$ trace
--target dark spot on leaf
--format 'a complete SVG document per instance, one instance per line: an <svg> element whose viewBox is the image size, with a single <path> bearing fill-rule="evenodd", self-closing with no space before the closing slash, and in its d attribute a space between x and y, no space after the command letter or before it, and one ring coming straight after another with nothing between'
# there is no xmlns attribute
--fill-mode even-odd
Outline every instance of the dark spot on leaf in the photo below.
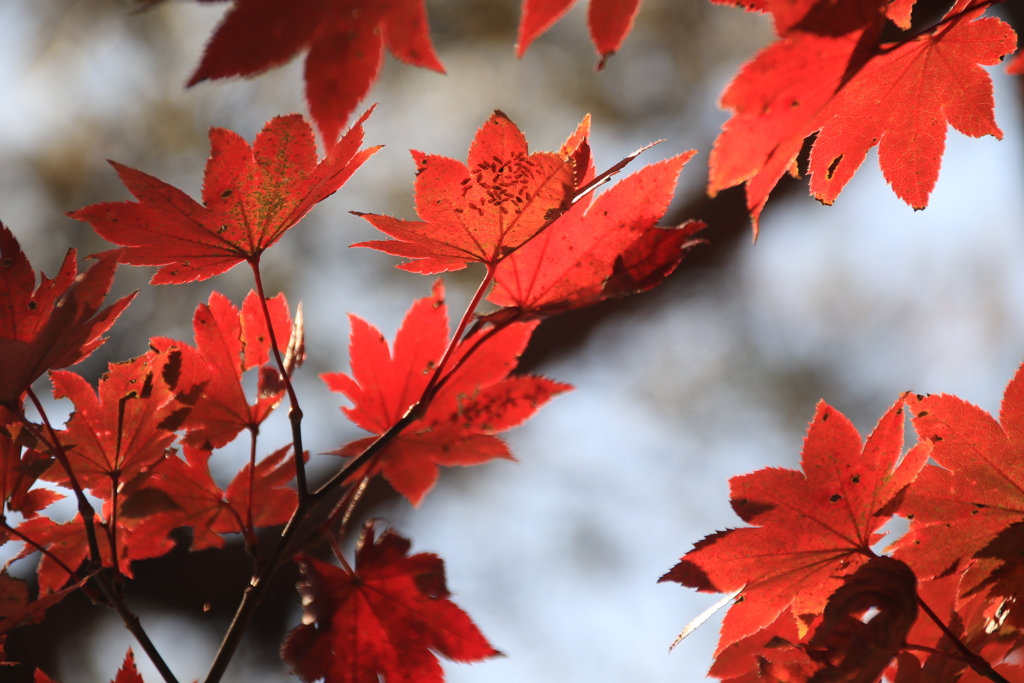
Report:
<svg viewBox="0 0 1024 683"><path fill-rule="evenodd" d="M929 414L928 411L922 411L917 414L917 417L923 417L928 415Z"/></svg>
<svg viewBox="0 0 1024 683"><path fill-rule="evenodd" d="M842 499L842 495L840 494L835 494L830 497L830 502L834 503L837 502Z"/></svg>
<svg viewBox="0 0 1024 683"><path fill-rule="evenodd" d="M151 372L146 375L143 387L140 393L140 398L147 399L151 396L153 387L153 373Z"/></svg>
<svg viewBox="0 0 1024 683"><path fill-rule="evenodd" d="M858 475L854 475L852 478L852 483L856 484L859 483L860 479L860 476Z"/></svg>
<svg viewBox="0 0 1024 683"><path fill-rule="evenodd" d="M943 437L936 435L930 436L930 440L934 443L938 443L937 442L943 441Z"/></svg>
<svg viewBox="0 0 1024 683"><path fill-rule="evenodd" d="M174 411L162 420L157 426L157 428L163 430L171 432L177 431L183 424L185 420L191 411L191 407L183 407Z"/></svg>
<svg viewBox="0 0 1024 683"><path fill-rule="evenodd" d="M233 190L229 189L228 189L221 193L221 198L224 199L228 198L233 192Z"/></svg>
<svg viewBox="0 0 1024 683"><path fill-rule="evenodd" d="M36 310L37 306L38 306L37 302L33 301L30 301L28 305L29 310Z"/></svg>
<svg viewBox="0 0 1024 683"><path fill-rule="evenodd" d="M10 268L13 263L12 259L10 258L4 258L2 262L3 267L6 268Z"/></svg>
<svg viewBox="0 0 1024 683"><path fill-rule="evenodd" d="M840 155L840 156L834 159L829 166L827 171L826 178L827 180L831 180L838 166L841 162L844 155Z"/></svg>
<svg viewBox="0 0 1024 683"><path fill-rule="evenodd" d="M822 416L822 421L824 422L825 420L826 422L829 417L830 413L826 411Z"/></svg>

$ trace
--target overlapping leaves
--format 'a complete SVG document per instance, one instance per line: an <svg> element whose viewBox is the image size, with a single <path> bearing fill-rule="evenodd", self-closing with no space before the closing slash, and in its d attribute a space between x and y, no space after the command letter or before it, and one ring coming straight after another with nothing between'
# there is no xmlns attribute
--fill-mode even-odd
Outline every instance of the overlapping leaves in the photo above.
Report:
<svg viewBox="0 0 1024 683"><path fill-rule="evenodd" d="M796 160L806 138L818 132L811 154L811 193L824 203L832 203L874 146L878 145L881 170L897 195L917 210L925 207L938 176L948 124L968 136L1003 135L993 120L992 82L981 66L994 64L1017 47L1014 31L999 19L982 16L984 4L959 1L934 28L895 42L880 42L886 16L908 29L912 2L883 3L879 0L855 0L847 2L765 0L741 4L753 10L771 12L779 39L745 64L721 97L720 105L734 113L716 142L710 158L709 194L746 182L747 202L755 227L770 192L785 172L797 173Z"/></svg>
<svg viewBox="0 0 1024 683"><path fill-rule="evenodd" d="M835 410L821 403L804 445L803 473L772 468L732 479L733 507L744 520L758 526L720 532L700 541L664 578L710 592L737 592L739 597L726 616L711 675L728 681L771 680L818 683L841 680L874 681L885 671L889 680L944 682L1017 679L1020 671L1013 654L1019 647L1022 622L1015 603L1021 589L1024 516L1020 457L1024 435L1024 365L1007 388L998 422L980 409L952 395L904 396L882 419L861 451L855 429ZM873 549L880 537L876 532L895 512L910 519L909 531L890 546L892 557L878 557ZM902 404L908 407L919 442L902 457Z"/></svg>

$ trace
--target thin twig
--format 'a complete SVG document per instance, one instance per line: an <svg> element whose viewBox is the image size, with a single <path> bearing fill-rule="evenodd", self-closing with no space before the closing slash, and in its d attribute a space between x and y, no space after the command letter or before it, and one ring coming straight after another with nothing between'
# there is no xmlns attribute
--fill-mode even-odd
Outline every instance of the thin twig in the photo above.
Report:
<svg viewBox="0 0 1024 683"><path fill-rule="evenodd" d="M486 274L476 291L451 339L419 401L412 408L419 407L417 412L422 413L433 396L447 364L461 341L462 337L483 297L494 278L497 266L490 264L486 264Z"/></svg>
<svg viewBox="0 0 1024 683"><path fill-rule="evenodd" d="M258 257L249 261L251 267L253 271L257 292L266 322L273 353L289 397L290 407L288 416L292 432L297 486L300 505L308 496L308 490L304 462L301 423L303 415L288 372L285 366L273 326L265 295L259 267L259 261Z"/></svg>
<svg viewBox="0 0 1024 683"><path fill-rule="evenodd" d="M90 550L90 561L92 569L102 568L103 563L95 528L95 511L85 496L84 491L74 473L62 444L56 434L41 403L33 390L29 387L27 394L35 407L48 431L52 441L48 441L37 432L33 423L29 422L22 411L20 416L25 426L41 443L46 444L51 452L57 459L66 473L77 500L79 514L82 518Z"/></svg>
<svg viewBox="0 0 1024 683"><path fill-rule="evenodd" d="M132 612L124 602L121 596L109 582L109 578L100 572L93 577L108 601L121 618L127 630L129 630L146 653L163 678L166 683L178 683L177 679L161 656L141 624L139 617Z"/></svg>
<svg viewBox="0 0 1024 683"><path fill-rule="evenodd" d="M120 616L125 626L132 634L167 683L178 683L176 678L144 630L139 619L125 604L121 595L114 587L104 572L103 561L100 551L95 529L95 511L85 497L84 492L73 472L65 452L38 398L30 388L27 394L38 411L50 435L52 443L48 442L37 433L32 434L41 442L45 444L58 459L67 474L78 501L79 513L83 521L90 547L90 567L96 570L92 578L96 582L108 603ZM35 426L22 415L23 422L31 432L35 432ZM116 557L116 548L111 544L111 555ZM112 543L114 539L108 538L108 542Z"/></svg>
<svg viewBox="0 0 1024 683"><path fill-rule="evenodd" d="M989 662L972 651L956 636L927 604L917 595L917 601L920 606L945 635L969 661L969 665L980 675L984 676L997 683L1011 683L994 669Z"/></svg>
<svg viewBox="0 0 1024 683"><path fill-rule="evenodd" d="M256 456L258 431L258 427L250 425L249 429L250 435L250 457L248 483L247 499L246 503L247 509L246 521L244 527L243 533L247 550L255 557L256 553L256 538L254 528L254 518L253 513L255 478Z"/></svg>
<svg viewBox="0 0 1024 683"><path fill-rule="evenodd" d="M219 683L225 672L256 610L261 603L269 585L284 559L290 555L299 528L311 510L345 484L355 473L389 445L402 431L418 419L426 409L442 382L442 374L494 276L495 266L488 266L486 275L462 317L449 345L419 401L410 406L400 419L317 490L299 497L297 506L281 534L280 539L269 557L252 578L243 595L242 599L208 672L205 683ZM368 478L364 477L349 503L343 521L346 524ZM455 369L482 345L483 338L472 345L458 362ZM269 325L269 315L258 279L258 289ZM297 426L293 421L293 436ZM254 265L254 271L258 277L258 271Z"/></svg>
<svg viewBox="0 0 1024 683"><path fill-rule="evenodd" d="M79 573L73 570L62 560L56 555L40 544L26 535L18 529L10 526L7 522L5 517L0 518L0 528L12 534L48 558L68 574L70 578L77 579L82 578Z"/></svg>

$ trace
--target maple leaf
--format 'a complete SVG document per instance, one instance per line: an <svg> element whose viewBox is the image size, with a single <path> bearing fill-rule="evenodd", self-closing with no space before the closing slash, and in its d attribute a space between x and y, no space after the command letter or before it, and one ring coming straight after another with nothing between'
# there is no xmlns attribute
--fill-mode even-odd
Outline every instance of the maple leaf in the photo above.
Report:
<svg viewBox="0 0 1024 683"><path fill-rule="evenodd" d="M261 255L318 203L337 191L379 146L359 150L363 136L362 126L372 108L318 162L312 129L299 114L273 118L257 136L252 146L236 133L222 128L210 128L211 154L206 166L201 205L178 189L140 171L111 162L122 181L138 201L95 204L67 214L90 224L100 236L123 247L112 252L120 263L161 267L150 281L154 284L176 284L206 279L225 271L243 261L257 264Z"/></svg>
<svg viewBox="0 0 1024 683"><path fill-rule="evenodd" d="M104 335L134 296L133 292L105 308L101 308L112 283L117 261L109 257L101 259L81 275L77 275L76 252L69 249L57 277L50 279L41 274L39 285L35 287L35 273L13 234L0 223L0 404L17 411L23 394L46 370L70 366L84 359L105 341Z"/></svg>
<svg viewBox="0 0 1024 683"><path fill-rule="evenodd" d="M856 428L835 409L820 401L803 446L802 472L772 467L730 479L732 507L744 521L757 526L719 532L702 540L661 580L672 580L705 592L730 592L742 589L739 599L726 615L717 652L770 624L788 607L802 620L821 614L829 596L842 584L842 576L852 574L872 556L871 547L878 539L877 531L892 515L897 501L928 459L928 444L919 444L901 460L903 440L903 409L898 401L882 418L863 446Z"/></svg>
<svg viewBox="0 0 1024 683"><path fill-rule="evenodd" d="M76 407L64 430L58 434L78 483L100 498L110 501L120 485L129 483L137 476L163 458L190 409L169 387L164 377L177 373L181 357L175 353L159 355L152 352L133 360L109 365L108 373L100 379L97 393L80 375L67 371L51 372L54 398L69 398ZM56 462L45 474L45 478L69 486L67 472Z"/></svg>
<svg viewBox="0 0 1024 683"><path fill-rule="evenodd" d="M434 652L456 662L471 662L501 654L493 649L468 616L448 599L443 560L431 553L408 554L411 542L389 529L375 540L372 523L365 527L356 549L354 573L306 556L299 559L303 579L298 589L303 596L304 621L287 636L281 648L282 657L294 673L307 683L322 678L325 683L362 683L379 679L391 682L441 683L444 677Z"/></svg>
<svg viewBox="0 0 1024 683"><path fill-rule="evenodd" d="M682 167L696 152L691 151L648 166L621 181L593 201L590 194L576 202L570 210L542 233L500 263L495 274L495 285L487 300L501 306L516 308L522 316L549 315L593 304L611 296L619 296L649 289L659 283L674 270L688 250L700 242L691 237L705 226L702 222L692 221L677 229L654 227L668 208Z"/></svg>
<svg viewBox="0 0 1024 683"><path fill-rule="evenodd" d="M902 44L882 44L879 51L835 97L822 115L822 125L810 156L811 193L822 202L830 205L863 161L869 149L877 144L880 165L884 175L896 194L915 209L924 209L937 180L945 140L947 123L971 138L991 135L1001 140L1002 133L995 123L992 81L980 65L994 65L1016 48L1016 34L1007 24L994 17L979 18L983 8L953 17L929 33Z"/></svg>
<svg viewBox="0 0 1024 683"><path fill-rule="evenodd" d="M572 388L568 385L533 376L508 377L537 323L514 323L495 333L483 330L459 343L448 367L453 368L423 414L400 434L366 467L352 476L380 473L416 506L437 480L438 466L475 465L497 457L512 459L506 444L493 434L518 426L552 397ZM321 376L332 391L343 393L355 406L341 410L358 426L379 436L399 421L408 409L421 398L448 343L448 322L442 281L436 281L431 296L414 302L396 335L393 354L378 330L358 317L350 316L352 331L349 348L353 375L332 372ZM332 453L344 456L358 456L375 438L360 439Z"/></svg>
<svg viewBox="0 0 1024 683"><path fill-rule="evenodd" d="M191 86L208 79L254 75L289 61L297 54L308 49L305 65L306 96L312 116L328 144L337 139L339 132L360 101L366 96L379 73L385 44L396 57L409 64L444 73L444 68L435 53L430 39L424 0L294 0L285 4L274 0L236 0L207 45L200 63L188 82Z"/></svg>
<svg viewBox="0 0 1024 683"><path fill-rule="evenodd" d="M932 445L932 457L939 466L926 466L901 505L900 513L911 518L910 530L900 541L896 555L911 565L922 579L936 576L955 568L962 569L978 555L962 589L966 591L976 586L993 571L1007 563L1017 565L1021 540L1020 524L1024 519L1024 473L1019 466L1024 448L1024 369L1023 365L1006 388L998 421L983 410L952 395L908 396L907 401L919 439Z"/></svg>
<svg viewBox="0 0 1024 683"><path fill-rule="evenodd" d="M416 209L421 221L408 221L382 215L357 213L394 240L362 242L352 246L373 248L389 254L414 259L397 267L414 272L429 274L461 269L469 262L479 262L493 266L528 241L569 208L575 192L573 161L554 153L543 152L529 153L525 137L503 112L496 111L479 130L469 150L468 166L454 159L412 151L417 166L416 189Z"/></svg>
<svg viewBox="0 0 1024 683"><path fill-rule="evenodd" d="M601 59L598 65L598 70L603 68L608 58L618 51L632 27L640 6L640 0L591 0L588 9L588 22L591 38ZM535 39L550 28L555 23L572 7L576 0L523 0L522 14L518 30L516 49L516 55L521 58Z"/></svg>
<svg viewBox="0 0 1024 683"><path fill-rule="evenodd" d="M182 443L207 450L224 447L244 429L257 430L283 398L284 386L277 367L269 365L270 338L258 295L251 291L244 301L240 313L223 294L212 292L208 303L198 305L193 318L195 348L174 340L157 338L151 340L151 347L163 354L175 350L182 355L181 369L174 379L174 386L180 393L197 395L193 408L183 425L187 432ZM276 339L283 347L288 347L293 327L284 294L267 300ZM255 404L250 405L243 390L242 379L244 373L253 368L260 368L258 394Z"/></svg>
<svg viewBox="0 0 1024 683"><path fill-rule="evenodd" d="M924 208L938 175L947 122L968 136L1002 135L994 123L991 80L979 65L992 65L1016 47L1015 33L997 18L977 18L985 10L956 6L934 29L901 42L879 44L886 3L766 2L755 5L755 9L772 9L780 38L745 65L723 94L719 106L733 111L711 153L708 191L712 196L721 190L744 182L756 237L759 217L771 190L786 171L796 173L795 161L806 137L820 131L811 153L811 194L830 204L860 165L869 149L878 143L882 171L898 196L915 208ZM909 13L909 4L901 2L890 15L902 22Z"/></svg>
<svg viewBox="0 0 1024 683"><path fill-rule="evenodd" d="M212 547L224 547L223 534L246 532L249 498L250 464L246 464L223 491L213 482L208 463L212 452L185 445L185 460L171 456L154 468L149 478L129 494L125 503L123 517L144 519L138 526L138 534L165 537L176 528L189 527L193 530L191 549L197 551ZM297 503L297 492L288 486L295 476L295 468L289 456L291 445L279 449L257 463L253 476L253 527L265 527L283 524L288 521Z"/></svg>

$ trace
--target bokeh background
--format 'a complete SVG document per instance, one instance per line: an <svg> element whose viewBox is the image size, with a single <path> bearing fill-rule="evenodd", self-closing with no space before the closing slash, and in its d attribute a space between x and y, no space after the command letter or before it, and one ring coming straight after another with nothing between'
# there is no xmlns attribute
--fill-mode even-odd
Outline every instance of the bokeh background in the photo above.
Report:
<svg viewBox="0 0 1024 683"><path fill-rule="evenodd" d="M866 433L903 390L954 393L993 412L1024 354L1024 249L1020 85L994 68L998 118L1006 138L970 140L951 130L940 179L928 210L915 213L890 194L873 153L833 208L812 202L802 181L783 181L764 214L760 240L752 245L740 189L710 200L703 195L708 153L725 115L714 103L738 66L772 38L767 19L699 0L646 0L624 49L597 74L582 2L517 61L513 54L518 0L427 0L432 33L447 76L388 62L368 100L380 103L366 127L366 143L388 145L264 257L266 286L305 306L309 360L299 375L307 446L317 454L363 435L338 412L344 398L326 391L317 374L347 370L348 311L370 320L391 337L413 299L428 294L432 279L394 270L395 258L347 246L375 235L350 209L413 218L411 148L463 159L475 129L498 107L520 125L534 149L555 149L588 111L593 115L592 143L599 169L654 139L666 139L638 162L649 163L693 147L701 152L686 168L665 225L703 218L711 245L697 248L667 284L652 293L546 321L521 361L523 369L573 383L577 388L507 437L520 462L448 470L418 510L377 484L359 514L383 518L413 540L414 549L443 556L455 598L506 657L471 666L444 664L449 682L700 681L708 668L718 625L712 620L668 655L667 648L681 627L715 599L655 580L703 535L739 523L728 506L728 477L765 466L795 466L816 401L826 399ZM274 115L303 110L301 61L252 79L182 88L226 5L172 0L143 12L126 0L7 0L0 4L0 219L16 234L35 267L53 275L69 245L86 255L108 246L63 213L94 202L129 198L104 158L137 167L198 197L210 126L230 127L249 139ZM227 552L178 550L162 559L138 563L128 599L182 681L202 678L250 573L249 560L236 544ZM75 596L51 611L43 625L16 630L7 641L10 658L37 664L63 683L110 680L132 639L114 615ZM216 287L238 303L251 286L246 268L189 287L147 287L151 269L120 269L114 295L142 289L105 346L78 369L95 382L108 362L140 355L151 335L191 340L191 313ZM300 620L294 573L284 573L228 673L228 681L282 680L287 674L276 653L281 637ZM445 276L453 309L468 301L481 273L470 270ZM230 479L248 455L230 447L213 458L221 484ZM283 413L262 431L265 453L290 440ZM0 680L29 680L31 667L0 668ZM336 460L314 456L313 476L326 477ZM35 559L16 562L12 572L30 577ZM147 682L159 679L140 652L140 667Z"/></svg>

